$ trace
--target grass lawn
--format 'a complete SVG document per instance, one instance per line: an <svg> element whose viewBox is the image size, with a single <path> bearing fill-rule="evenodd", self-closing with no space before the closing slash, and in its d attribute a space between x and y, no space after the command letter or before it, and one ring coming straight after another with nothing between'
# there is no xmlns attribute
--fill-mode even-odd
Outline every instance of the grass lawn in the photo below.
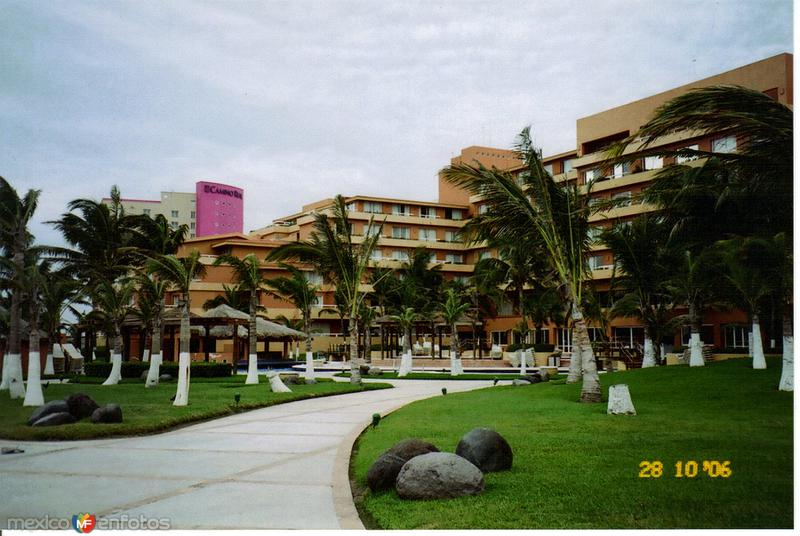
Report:
<svg viewBox="0 0 800 536"><path fill-rule="evenodd" d="M791 528L793 523L793 438L792 393L777 392L781 361L768 357L768 370L751 370L749 359L728 360L699 368L676 366L620 372L601 376L605 401L609 384L628 383L638 416L607 416L605 403L593 405L578 404L580 385L546 383L523 387L501 386L464 393L451 394L413 403L385 417L377 428L364 431L355 448L351 469L359 509L366 524L385 529L674 528ZM515 455L511 471L486 474L486 490L478 496L433 501L403 501L392 491L373 494L364 488L367 469L382 452L403 438L416 437L432 442L442 451L454 452L460 437L474 427L492 427L508 440ZM676 461L730 460L732 476L711 478L701 470L695 478L675 478ZM640 461L662 461L664 468L661 478L639 478Z"/></svg>
<svg viewBox="0 0 800 536"><path fill-rule="evenodd" d="M0 438L23 440L67 440L148 434L166 430L188 423L229 415L241 411L309 398L391 387L387 384L366 384L359 386L323 380L314 385L291 385L292 393L272 393L263 377L259 385L244 385L245 375L223 378L192 378L188 406L175 408L170 400L176 393L176 381L164 382L154 388L145 388L142 380L126 379L116 386L101 386L103 378L83 378L80 384L50 384L44 392L46 401L60 399L77 392L86 393L100 404L117 403L122 407L124 422L119 424L93 424L88 418L71 425L35 428L27 426L27 419L35 408L22 407L22 400L10 400L7 392L0 393ZM237 391L241 396L239 407L235 407L234 395Z"/></svg>
<svg viewBox="0 0 800 536"><path fill-rule="evenodd" d="M364 376L362 377L373 379L389 379L412 380L496 380L513 380L519 377L518 370L516 374L512 373L491 374L487 373L470 373L452 376L448 373L430 372L412 372L402 378L398 378L398 372L385 372L379 376ZM350 372L341 372L334 375L338 377L350 377ZM561 376L557 375L550 378L557 379Z"/></svg>

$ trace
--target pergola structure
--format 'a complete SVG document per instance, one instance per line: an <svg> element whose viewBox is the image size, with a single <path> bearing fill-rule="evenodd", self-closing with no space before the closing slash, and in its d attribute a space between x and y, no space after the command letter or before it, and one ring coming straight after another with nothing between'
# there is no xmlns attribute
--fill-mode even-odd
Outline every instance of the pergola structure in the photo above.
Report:
<svg viewBox="0 0 800 536"><path fill-rule="evenodd" d="M375 323L381 326L381 359L393 359L392 349L398 347L400 338L404 335L397 321L390 316L386 315L378 318ZM433 355L434 358L443 358L442 349L445 333L449 333L451 326L443 322L442 318L434 318L433 322L426 320L416 321L411 333L419 339L420 333L424 336L430 334L432 339L438 340L438 355ZM483 323L479 321L474 322L466 317L462 317L456 325L457 327L482 327ZM478 358L483 358L483 347L479 342L478 347ZM433 326L433 333L430 332Z"/></svg>

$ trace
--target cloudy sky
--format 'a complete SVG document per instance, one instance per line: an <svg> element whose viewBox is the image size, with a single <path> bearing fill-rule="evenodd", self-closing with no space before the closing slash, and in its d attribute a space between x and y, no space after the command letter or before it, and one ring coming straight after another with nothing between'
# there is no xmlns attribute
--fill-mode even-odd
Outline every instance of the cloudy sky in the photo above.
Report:
<svg viewBox="0 0 800 536"><path fill-rule="evenodd" d="M436 172L467 145L510 146L523 126L531 125L537 142L547 155L575 148L575 119L792 49L792 0L710 0L492 1L356 2L334 1L68 1L0 0L0 173L19 189L38 188L44 190L33 230L41 242L59 243L58 235L43 222L57 217L71 198L104 196L115 183L126 197L157 199L160 191L193 191L196 179L211 179L245 188L245 230L259 227L308 203L338 193L436 200Z"/></svg>

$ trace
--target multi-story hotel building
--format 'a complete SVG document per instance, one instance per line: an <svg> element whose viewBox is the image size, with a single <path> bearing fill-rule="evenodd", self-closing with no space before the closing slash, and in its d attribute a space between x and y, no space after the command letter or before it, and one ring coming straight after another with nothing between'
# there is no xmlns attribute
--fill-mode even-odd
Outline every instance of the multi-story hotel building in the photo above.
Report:
<svg viewBox="0 0 800 536"><path fill-rule="evenodd" d="M150 200L123 198L121 200L124 210L129 214L136 215L144 214L153 217L160 214L164 216L173 228L185 224L189 230L187 237L191 238L230 233L241 233L243 228L243 190L237 187L206 181L197 181L195 193L179 192L161 192L160 200ZM102 198L102 203L111 204L111 198Z"/></svg>
<svg viewBox="0 0 800 536"><path fill-rule="evenodd" d="M776 56L576 120L576 149L543 158L545 166L557 180L584 186L593 179L592 200L616 199L622 201L617 207L591 216L592 235L597 236L604 227L629 220L654 208L634 202L635 195L650 183L659 169L674 163L657 157L638 158L628 164L603 167L604 149L610 144L634 133L646 122L658 106L692 89L721 84L739 85L760 91L790 107L793 103L792 54ZM380 241L373 260L373 266L399 267L417 246L427 247L447 279L469 278L478 259L495 253L481 244L464 244L458 233L468 219L486 209L483 200L439 179L439 202L418 201L362 196L346 197L356 242L362 240L370 218L384 222ZM199 249L208 265L221 253L240 255L252 253L263 259L273 249L287 242L307 239L312 231L314 212L329 210L333 199L325 199L305 206L297 213L277 219L271 224L246 235L242 233L188 240L182 250ZM743 347L747 344L746 316L740 311L707 312L704 318L703 337L705 343L721 348ZM655 147L676 148L689 147L720 152L735 151L738 143L736 132L721 132L708 135L687 132L666 137L658 141ZM510 150L472 146L464 149L451 163L480 163L517 173L522 171L522 164ZM594 243L590 260L592 285L599 292L608 291L613 271L613 255L603 244ZM506 303L484 327L486 336L499 345L513 342L513 328L520 320ZM227 267L209 267L207 277L193 286L193 303L199 309L205 300L221 292L223 283L231 284L231 273ZM323 314L324 306L333 306L333 289L317 276L310 274L311 280L321 286L314 314L316 331L339 332L338 319ZM640 342L644 334L641 322L634 318L617 318L612 321L609 335L624 343ZM265 293L261 299L271 319L281 315L291 318L299 315L290 305ZM538 336L568 351L571 345L570 328L551 326ZM265 263L263 269L270 274L280 274L279 266ZM780 343L767 337L765 344L769 351ZM684 335L678 332L673 342L679 346Z"/></svg>

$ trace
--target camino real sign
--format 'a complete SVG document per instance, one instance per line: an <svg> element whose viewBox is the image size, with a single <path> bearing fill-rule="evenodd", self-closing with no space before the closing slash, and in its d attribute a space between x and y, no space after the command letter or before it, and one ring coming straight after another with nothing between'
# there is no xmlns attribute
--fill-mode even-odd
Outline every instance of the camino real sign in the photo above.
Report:
<svg viewBox="0 0 800 536"><path fill-rule="evenodd" d="M219 183L200 181L196 183L196 237L243 232L243 203L244 191L240 188L233 186Z"/></svg>

